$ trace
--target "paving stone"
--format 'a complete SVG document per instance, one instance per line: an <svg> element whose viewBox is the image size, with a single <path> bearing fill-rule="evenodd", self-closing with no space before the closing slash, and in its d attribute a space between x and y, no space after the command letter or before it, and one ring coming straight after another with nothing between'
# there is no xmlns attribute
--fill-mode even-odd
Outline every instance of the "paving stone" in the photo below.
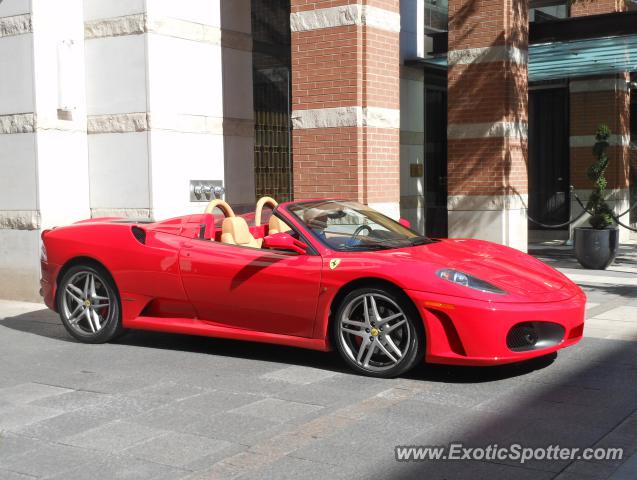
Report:
<svg viewBox="0 0 637 480"><path fill-rule="evenodd" d="M27 404L22 406L16 406L5 409L0 416L0 431L5 430L14 430L40 421L49 418L59 415L64 412L48 408L36 406Z"/></svg>
<svg viewBox="0 0 637 480"><path fill-rule="evenodd" d="M110 455L98 460L75 468L60 474L50 477L50 480L84 480L88 479L95 480L177 480L185 477L193 473L186 470L150 462L124 455Z"/></svg>
<svg viewBox="0 0 637 480"><path fill-rule="evenodd" d="M64 445L50 444L48 445L41 445L37 450L28 452L12 457L2 464L2 468L36 477L53 476L57 474L100 459L101 455L95 452L79 448Z"/></svg>
<svg viewBox="0 0 637 480"><path fill-rule="evenodd" d="M262 378L284 382L304 385L319 381L333 376L337 374L336 372L314 368L299 366L292 366L264 374Z"/></svg>
<svg viewBox="0 0 637 480"><path fill-rule="evenodd" d="M75 390L70 392L48 397L33 402L30 404L67 412L76 410L90 406L102 404L108 401L109 395L87 391Z"/></svg>
<svg viewBox="0 0 637 480"><path fill-rule="evenodd" d="M38 400L43 398L70 392L71 390L54 386L47 385L36 383L24 383L22 384L11 387L0 389L0 399L12 403L20 405Z"/></svg>
<svg viewBox="0 0 637 480"><path fill-rule="evenodd" d="M120 421L114 421L70 437L66 437L61 440L64 444L77 446L88 449L100 450L108 452L119 452L135 444L167 432L155 429L128 422Z"/></svg>
<svg viewBox="0 0 637 480"><path fill-rule="evenodd" d="M231 413L247 415L259 418L265 418L272 421L281 422L289 421L321 410L323 406L293 402L272 398L268 398L255 402L251 403L235 409L231 410Z"/></svg>
<svg viewBox="0 0 637 480"><path fill-rule="evenodd" d="M233 445L229 442L200 436L171 432L137 444L125 450L123 453L138 458L166 465L178 467L187 468L191 465L204 458L210 458L216 453Z"/></svg>

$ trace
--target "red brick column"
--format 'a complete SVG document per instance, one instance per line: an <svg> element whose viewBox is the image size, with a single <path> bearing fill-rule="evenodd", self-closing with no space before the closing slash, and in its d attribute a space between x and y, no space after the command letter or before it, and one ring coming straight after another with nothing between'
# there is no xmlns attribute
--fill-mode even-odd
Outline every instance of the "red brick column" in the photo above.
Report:
<svg viewBox="0 0 637 480"><path fill-rule="evenodd" d="M471 0L449 0L449 74L448 78L449 112L448 145L448 184L449 236L482 238L511 246L525 251L527 247L527 225L526 208L528 196L527 162L528 102L528 0L494 0L478 3Z"/></svg>
<svg viewBox="0 0 637 480"><path fill-rule="evenodd" d="M293 160L295 198L342 197L370 204L393 216L398 216L399 188L399 0L317 0L291 0L292 56Z"/></svg>
<svg viewBox="0 0 637 480"><path fill-rule="evenodd" d="M608 124L613 134L609 151L609 166L607 172L609 203L619 214L628 208L630 196L629 189L630 152L630 91L628 87L629 78L628 74L601 77L579 78L570 82L570 159L571 181L577 194L583 199L587 199L593 185L586 175L587 170L594 160L592 149L596 129L600 123ZM583 0L571 6L571 16L581 16L614 12L625 10L627 4L622 0ZM572 206L573 215L579 215L581 208L576 204ZM621 239L628 239L630 232L622 228ZM587 216L579 223L587 226Z"/></svg>

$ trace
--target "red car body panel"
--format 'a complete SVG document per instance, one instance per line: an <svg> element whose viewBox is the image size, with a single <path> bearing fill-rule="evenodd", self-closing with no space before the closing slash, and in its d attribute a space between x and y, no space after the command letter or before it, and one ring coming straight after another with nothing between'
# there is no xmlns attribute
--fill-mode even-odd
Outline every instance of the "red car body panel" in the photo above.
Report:
<svg viewBox="0 0 637 480"><path fill-rule="evenodd" d="M46 305L57 311L56 286L63 268L80 259L91 259L103 265L113 278L120 295L123 327L273 343L320 350L330 350L329 327L331 309L340 292L354 282L372 280L390 283L403 290L415 305L422 319L426 338L426 360L435 363L474 365L490 365L515 362L547 354L576 343L582 338L586 297L580 288L559 272L532 257L510 248L484 241L467 239L437 241L426 245L378 251L341 252L329 249L310 233L302 223L281 204L275 212L298 232L309 247L306 255L220 243L220 218L210 214L190 215L156 223L137 223L109 218L90 220L43 232L42 292ZM525 321L557 323L564 328L565 336L558 345L522 352L512 351L507 347L506 336L512 326ZM440 279L435 272L442 268L454 268L487 281L507 291L508 295L497 295L474 290ZM256 239L267 235L267 224L250 228ZM143 243L135 236L141 232L145 237Z"/></svg>

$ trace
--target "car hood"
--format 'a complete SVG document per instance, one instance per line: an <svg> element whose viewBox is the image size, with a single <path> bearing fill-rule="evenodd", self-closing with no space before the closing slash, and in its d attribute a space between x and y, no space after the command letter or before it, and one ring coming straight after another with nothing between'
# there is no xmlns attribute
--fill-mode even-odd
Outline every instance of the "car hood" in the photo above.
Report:
<svg viewBox="0 0 637 480"><path fill-rule="evenodd" d="M502 302L548 302L565 300L578 294L582 290L565 276L556 270L531 256L514 249L490 242L471 239L446 239L420 246L385 252L391 256L393 261L403 264L397 271L405 287L417 290ZM435 272L443 268L454 269L488 282L506 291L508 295L489 294L451 283L436 277Z"/></svg>

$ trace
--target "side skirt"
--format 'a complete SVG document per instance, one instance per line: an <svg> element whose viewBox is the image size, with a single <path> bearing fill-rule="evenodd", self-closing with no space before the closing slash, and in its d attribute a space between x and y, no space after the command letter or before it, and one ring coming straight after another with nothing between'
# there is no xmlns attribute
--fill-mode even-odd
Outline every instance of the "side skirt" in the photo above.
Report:
<svg viewBox="0 0 637 480"><path fill-rule="evenodd" d="M283 345L321 351L330 351L329 344L323 339L317 339L285 335L234 328L194 319L146 317L140 316L123 322L125 328L171 333L203 336Z"/></svg>

